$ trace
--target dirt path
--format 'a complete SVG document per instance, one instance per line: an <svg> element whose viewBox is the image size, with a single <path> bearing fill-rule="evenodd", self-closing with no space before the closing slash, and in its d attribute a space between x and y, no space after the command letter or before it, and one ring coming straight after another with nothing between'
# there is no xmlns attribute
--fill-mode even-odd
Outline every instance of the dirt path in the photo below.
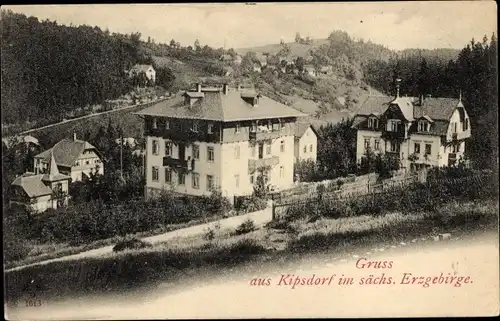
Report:
<svg viewBox="0 0 500 321"><path fill-rule="evenodd" d="M225 229L234 229L243 222L248 219L253 220L254 224L258 226L261 226L272 220L272 208L271 203L268 203L268 207L263 210L219 220L220 228ZM214 226L215 222L211 222L180 229L153 236L142 238L144 240L154 244L154 243L165 242L176 238L189 237L205 233L207 228ZM31 266L47 264L53 262L68 260L75 260L84 258L95 257L111 253L114 246L107 246L71 255L34 263L9 269L4 272L22 269Z"/></svg>

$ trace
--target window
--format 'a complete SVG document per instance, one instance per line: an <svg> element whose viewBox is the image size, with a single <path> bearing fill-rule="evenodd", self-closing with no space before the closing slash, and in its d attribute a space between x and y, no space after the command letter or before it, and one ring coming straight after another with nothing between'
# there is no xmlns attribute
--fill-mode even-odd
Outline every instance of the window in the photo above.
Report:
<svg viewBox="0 0 500 321"><path fill-rule="evenodd" d="M369 149L370 147L370 138L365 138L364 141L364 146L365 150Z"/></svg>
<svg viewBox="0 0 500 321"><path fill-rule="evenodd" d="M238 123L236 123L235 128L235 133L240 133L240 124Z"/></svg>
<svg viewBox="0 0 500 321"><path fill-rule="evenodd" d="M213 134L213 125L214 124L210 123L208 125L208 134Z"/></svg>
<svg viewBox="0 0 500 321"><path fill-rule="evenodd" d="M375 142L374 146L375 150L380 150L380 140L376 139Z"/></svg>
<svg viewBox="0 0 500 321"><path fill-rule="evenodd" d="M179 172L178 175L178 184L181 185L185 185L185 173L181 172Z"/></svg>
<svg viewBox="0 0 500 321"><path fill-rule="evenodd" d="M96 164L100 163L100 160L99 159L95 159L94 162Z"/></svg>
<svg viewBox="0 0 500 321"><path fill-rule="evenodd" d="M168 183L172 182L172 172L170 168L165 168L165 182L169 182Z"/></svg>
<svg viewBox="0 0 500 321"><path fill-rule="evenodd" d="M396 153L400 151L400 145L396 142L391 142L391 152L396 152Z"/></svg>
<svg viewBox="0 0 500 321"><path fill-rule="evenodd" d="M390 120L388 125L388 131L398 132L400 127L401 121L399 120Z"/></svg>
<svg viewBox="0 0 500 321"><path fill-rule="evenodd" d="M269 145L266 145L266 154L269 155L271 154L271 144L267 144Z"/></svg>
<svg viewBox="0 0 500 321"><path fill-rule="evenodd" d="M199 146L194 144L192 146L192 153L193 159L198 160L199 160Z"/></svg>
<svg viewBox="0 0 500 321"><path fill-rule="evenodd" d="M75 164L75 166L80 166L80 162L78 161L76 161Z"/></svg>
<svg viewBox="0 0 500 321"><path fill-rule="evenodd" d="M152 143L152 151L153 155L158 155L159 153L159 144L157 140L153 140Z"/></svg>
<svg viewBox="0 0 500 321"><path fill-rule="evenodd" d="M215 161L214 160L214 148L212 147L207 147L207 160L211 162Z"/></svg>
<svg viewBox="0 0 500 321"><path fill-rule="evenodd" d="M455 121L453 124L453 133L457 133L457 124Z"/></svg>
<svg viewBox="0 0 500 321"><path fill-rule="evenodd" d="M255 157L256 151L256 147L254 144L251 148L251 156L254 157Z"/></svg>
<svg viewBox="0 0 500 321"><path fill-rule="evenodd" d="M170 123L167 119L165 122L165 129L168 130L170 129Z"/></svg>
<svg viewBox="0 0 500 321"><path fill-rule="evenodd" d="M192 188L197 189L199 189L199 174L197 173L193 173L192 176Z"/></svg>
<svg viewBox="0 0 500 321"><path fill-rule="evenodd" d="M89 165L90 163L89 159L88 161L87 159L85 162L86 165Z"/></svg>
<svg viewBox="0 0 500 321"><path fill-rule="evenodd" d="M466 130L468 130L469 126L469 120L468 118L466 119L465 120L463 124L463 128L464 132Z"/></svg>
<svg viewBox="0 0 500 321"><path fill-rule="evenodd" d="M303 151L305 153L307 153L307 146L304 146Z"/></svg>
<svg viewBox="0 0 500 321"><path fill-rule="evenodd" d="M257 124L256 122L252 122L250 130L250 132L256 132L257 130Z"/></svg>
<svg viewBox="0 0 500 321"><path fill-rule="evenodd" d="M285 128L285 121L281 120L280 121L280 126L283 131Z"/></svg>
<svg viewBox="0 0 500 321"><path fill-rule="evenodd" d="M165 143L165 156L169 156L171 157L173 153L172 152L172 143L167 141Z"/></svg>
<svg viewBox="0 0 500 321"><path fill-rule="evenodd" d="M378 127L378 119L375 117L370 117L368 120L368 127L373 129L377 129Z"/></svg>
<svg viewBox="0 0 500 321"><path fill-rule="evenodd" d="M431 155L431 153L432 149L431 151L432 145L430 144L425 144L425 154L427 155Z"/></svg>
<svg viewBox="0 0 500 321"><path fill-rule="evenodd" d="M158 181L159 179L159 171L158 167L154 166L153 168L152 166L152 180L154 181Z"/></svg>
<svg viewBox="0 0 500 321"><path fill-rule="evenodd" d="M420 154L420 143L414 143L414 153L419 154Z"/></svg>
<svg viewBox="0 0 500 321"><path fill-rule="evenodd" d="M451 147L452 151L452 153L456 153L457 151L457 145L453 144Z"/></svg>
<svg viewBox="0 0 500 321"><path fill-rule="evenodd" d="M198 122L196 121L195 120L192 124L192 131L194 132L198 132Z"/></svg>
<svg viewBox="0 0 500 321"><path fill-rule="evenodd" d="M283 178L284 176L284 166L280 166L280 178Z"/></svg>
<svg viewBox="0 0 500 321"><path fill-rule="evenodd" d="M152 127L153 129L157 129L157 120L158 119L154 118L152 120Z"/></svg>
<svg viewBox="0 0 500 321"><path fill-rule="evenodd" d="M418 124L418 131L421 132L428 132L430 128L430 124L426 121L419 121Z"/></svg>
<svg viewBox="0 0 500 321"><path fill-rule="evenodd" d="M238 145L239 146L235 146L235 159L240 159L240 146Z"/></svg>
<svg viewBox="0 0 500 321"><path fill-rule="evenodd" d="M238 175L233 176L235 177L235 184L236 188L239 188L239 182L240 176Z"/></svg>
<svg viewBox="0 0 500 321"><path fill-rule="evenodd" d="M313 146L311 143L309 150L311 152L313 152Z"/></svg>
<svg viewBox="0 0 500 321"><path fill-rule="evenodd" d="M254 184L255 180L254 175L250 175L250 184Z"/></svg>
<svg viewBox="0 0 500 321"><path fill-rule="evenodd" d="M209 191L213 190L214 186L214 177L211 175L207 175L207 190Z"/></svg>
<svg viewBox="0 0 500 321"><path fill-rule="evenodd" d="M283 139L280 143L280 152L284 152L285 150L285 143Z"/></svg>
<svg viewBox="0 0 500 321"><path fill-rule="evenodd" d="M272 121L270 120L268 120L268 122L267 126L268 130L272 130Z"/></svg>

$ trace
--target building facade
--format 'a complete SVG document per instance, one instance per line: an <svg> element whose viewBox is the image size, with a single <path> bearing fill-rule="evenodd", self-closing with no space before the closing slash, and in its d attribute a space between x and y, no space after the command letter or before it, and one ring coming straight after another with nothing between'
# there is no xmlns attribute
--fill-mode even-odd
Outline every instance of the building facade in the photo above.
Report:
<svg viewBox="0 0 500 321"><path fill-rule="evenodd" d="M251 195L258 175L263 175L267 184L280 189L290 188L293 184L293 175L295 128L298 118L306 115L292 108L260 95L253 90L228 88L228 86L205 88L198 84L196 89L184 93L167 102L162 102L136 113L145 120L146 155L145 160L145 174L146 178L145 197L148 198L166 189L179 193L199 196L208 195L215 189L220 189L223 195L231 200L236 196Z"/></svg>
<svg viewBox="0 0 500 321"><path fill-rule="evenodd" d="M71 177L72 181L80 181L88 177L92 174L104 175L104 165L102 156L96 147L85 141L78 140L75 133L73 139L64 139L57 143L51 148L39 154L34 157L34 174L40 174L45 172L49 169L51 157L53 156L57 165L59 172L63 174Z"/></svg>
<svg viewBox="0 0 500 321"><path fill-rule="evenodd" d="M419 97L419 98L397 96L396 98L386 97L369 97L361 107L355 118L355 127L357 131L357 152L356 156L359 163L369 150L375 153L388 153L399 159L401 168L412 170L424 167L431 167L454 166L464 155L467 140L471 135L470 120L460 95L459 99L447 98Z"/></svg>
<svg viewBox="0 0 500 321"><path fill-rule="evenodd" d="M133 77L139 75L139 73L143 72L149 80L155 83L156 79L156 72L152 65L142 64L137 64L132 67L128 73L129 73L129 77Z"/></svg>

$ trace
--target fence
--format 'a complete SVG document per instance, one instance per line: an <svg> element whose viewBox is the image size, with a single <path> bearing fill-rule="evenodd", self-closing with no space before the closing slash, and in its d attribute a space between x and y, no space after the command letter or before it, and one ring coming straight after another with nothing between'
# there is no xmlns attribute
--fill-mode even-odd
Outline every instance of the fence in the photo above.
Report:
<svg viewBox="0 0 500 321"><path fill-rule="evenodd" d="M274 198L272 210L273 220L286 215L288 209L292 208L296 211L301 211L310 212L315 209L321 204L327 208L333 209L342 207L344 209L352 205L359 206L356 203L368 203L372 205L383 198L387 199L392 198L396 200L400 200L405 197L409 198L400 202L406 204L417 203L424 200L420 200L414 195L429 195L428 191L441 196L436 196L437 201L439 197L456 196L470 192L480 186L485 186L488 179L494 179L489 172L455 178L429 179L422 183L417 175L410 176L399 180L390 180L374 185L366 184L365 186L346 188L331 192L310 193L302 195L301 197ZM408 191L412 191L415 194L410 196ZM421 184L416 183L420 181ZM369 206L365 204L363 206Z"/></svg>

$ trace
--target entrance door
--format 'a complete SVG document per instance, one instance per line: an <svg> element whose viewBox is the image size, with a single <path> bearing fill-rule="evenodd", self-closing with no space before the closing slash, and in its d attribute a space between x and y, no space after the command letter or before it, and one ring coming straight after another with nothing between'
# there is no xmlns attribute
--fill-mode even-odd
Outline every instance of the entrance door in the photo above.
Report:
<svg viewBox="0 0 500 321"><path fill-rule="evenodd" d="M185 160L185 145L181 143L180 145L179 143L179 159L181 160Z"/></svg>
<svg viewBox="0 0 500 321"><path fill-rule="evenodd" d="M264 144L260 143L259 142L259 147L258 151L259 155L259 159L262 159L263 158L264 150Z"/></svg>

